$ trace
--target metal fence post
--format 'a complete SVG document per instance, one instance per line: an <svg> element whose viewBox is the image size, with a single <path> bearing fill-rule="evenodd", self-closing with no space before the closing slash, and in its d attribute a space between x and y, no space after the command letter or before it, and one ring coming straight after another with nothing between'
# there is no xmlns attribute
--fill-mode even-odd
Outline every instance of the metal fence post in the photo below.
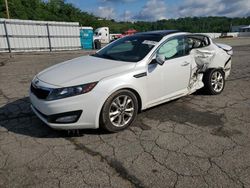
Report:
<svg viewBox="0 0 250 188"><path fill-rule="evenodd" d="M47 32L49 45L50 53L52 51L51 40L49 28L49 24L47 22L46 26L47 28Z"/></svg>
<svg viewBox="0 0 250 188"><path fill-rule="evenodd" d="M5 34L7 42L9 53L13 52L12 51L10 43L9 38L7 27L7 24L5 20L4 21L4 26Z"/></svg>

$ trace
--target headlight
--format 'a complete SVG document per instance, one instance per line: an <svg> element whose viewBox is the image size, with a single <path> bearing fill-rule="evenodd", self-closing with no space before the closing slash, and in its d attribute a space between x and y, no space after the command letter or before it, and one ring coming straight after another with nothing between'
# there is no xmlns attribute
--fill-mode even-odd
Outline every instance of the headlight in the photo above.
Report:
<svg viewBox="0 0 250 188"><path fill-rule="evenodd" d="M97 82L92 82L94 83L90 83L82 85L70 87L60 88L56 89L52 89L52 90L47 98L47 100L55 100L70 97L83 94L88 92L90 91L96 86Z"/></svg>

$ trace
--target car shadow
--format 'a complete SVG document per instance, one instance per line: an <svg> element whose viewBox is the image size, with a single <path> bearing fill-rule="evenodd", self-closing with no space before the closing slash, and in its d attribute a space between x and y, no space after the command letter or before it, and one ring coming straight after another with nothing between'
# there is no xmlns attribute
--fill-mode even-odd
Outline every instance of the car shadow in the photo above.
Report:
<svg viewBox="0 0 250 188"><path fill-rule="evenodd" d="M113 134L102 129L87 129L66 131L53 129L48 126L37 117L32 111L30 107L30 102L28 97L27 97L16 100L10 101L6 104L0 108L0 132L7 131L32 137L42 138L75 137L80 137L86 135L96 135ZM176 99L156 106L142 111L138 116L138 117L131 127L138 127L144 130L148 130L152 128L144 124L141 120L146 117L151 119L160 121L164 122L169 120L181 123L188 122L203 126L212 126L209 124L220 125L221 123L221 116L216 115L208 112L200 112L190 108L181 102L181 106L178 101L180 99ZM203 91L197 91L192 95L205 95Z"/></svg>
<svg viewBox="0 0 250 188"><path fill-rule="evenodd" d="M30 107L30 102L28 97L27 97L13 101L10 101L5 105L0 108L0 132L8 131L13 133L18 134L39 138L44 138L77 137L82 136L87 134L90 135L96 135L111 134L103 129L94 129L74 130L68 131L52 129L39 119L32 111Z"/></svg>
<svg viewBox="0 0 250 188"><path fill-rule="evenodd" d="M202 88L198 90L191 94L192 95L197 96L198 95L203 96L207 96L211 95L207 93L204 88Z"/></svg>

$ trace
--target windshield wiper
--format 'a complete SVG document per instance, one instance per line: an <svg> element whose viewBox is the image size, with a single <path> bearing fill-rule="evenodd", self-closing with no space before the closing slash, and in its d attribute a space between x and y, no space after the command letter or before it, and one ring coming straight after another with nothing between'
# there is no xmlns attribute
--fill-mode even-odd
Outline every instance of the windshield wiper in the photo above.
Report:
<svg viewBox="0 0 250 188"><path fill-rule="evenodd" d="M96 53L94 54L92 54L89 56L100 57L100 54Z"/></svg>
<svg viewBox="0 0 250 188"><path fill-rule="evenodd" d="M102 58L114 60L118 60L117 59L107 54L102 54L102 55L97 53L95 54L94 54L91 56Z"/></svg>

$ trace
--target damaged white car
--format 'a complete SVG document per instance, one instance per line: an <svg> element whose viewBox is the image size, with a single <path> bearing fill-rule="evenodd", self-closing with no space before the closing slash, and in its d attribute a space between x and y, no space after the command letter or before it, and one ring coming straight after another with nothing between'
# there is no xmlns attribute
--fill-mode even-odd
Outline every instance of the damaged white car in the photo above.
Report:
<svg viewBox="0 0 250 188"><path fill-rule="evenodd" d="M108 45L92 56L84 56L56 65L45 70L34 77L30 89L31 106L33 110L39 118L51 127L57 129L73 129L96 128L102 127L111 132L116 132L125 129L133 122L136 117L138 112L151 107L192 93L202 88L204 88L208 94L214 95L219 94L224 90L225 82L230 73L231 67L231 59L233 52L231 47L226 45L213 43L211 39L207 36L198 34L192 34L170 30L139 33L120 39Z"/></svg>

